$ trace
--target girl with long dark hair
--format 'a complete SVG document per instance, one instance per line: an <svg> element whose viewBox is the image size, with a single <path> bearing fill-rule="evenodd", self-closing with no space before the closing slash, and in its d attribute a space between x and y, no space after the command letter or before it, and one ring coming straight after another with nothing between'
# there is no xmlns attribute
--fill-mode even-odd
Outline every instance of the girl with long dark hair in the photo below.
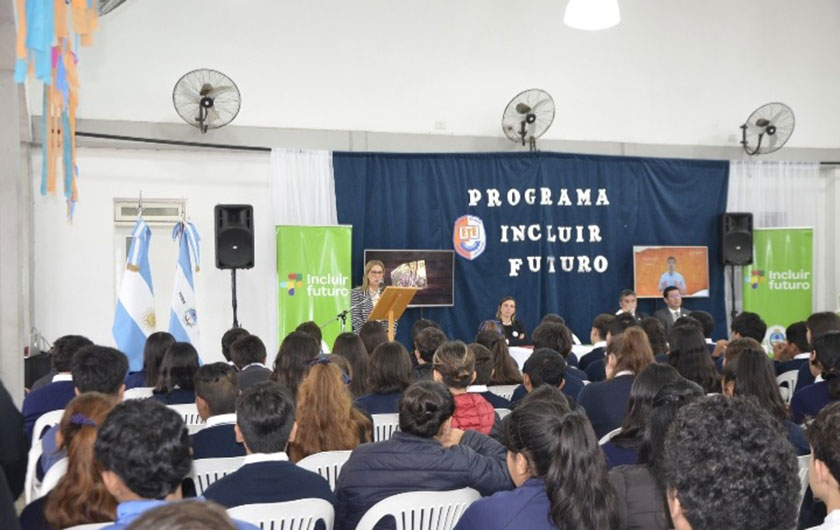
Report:
<svg viewBox="0 0 840 530"><path fill-rule="evenodd" d="M167 332L154 332L146 340L143 351L143 368L141 372L137 372L129 373L126 379L126 389L138 387L156 387L160 374L160 368L167 349L176 342L174 337Z"/></svg>
<svg viewBox="0 0 840 530"><path fill-rule="evenodd" d="M351 380L349 388L354 397L358 397L367 394L367 376L369 361L369 355L361 338L356 333L349 332L339 334L333 345L332 351L332 355L343 357L349 363L351 372Z"/></svg>
<svg viewBox="0 0 840 530"><path fill-rule="evenodd" d="M493 356L493 373L490 380L490 385L513 385L522 383L522 375L515 361L510 354L507 344L503 336L494 331L480 331L476 337L475 342L484 346L490 350Z"/></svg>
<svg viewBox="0 0 840 530"><path fill-rule="evenodd" d="M840 400L840 331L829 331L813 340L815 359L810 362L819 374L814 384L805 387L795 393L791 403L791 409L795 421L801 424L809 418L814 418L824 406L832 402Z"/></svg>
<svg viewBox="0 0 840 530"><path fill-rule="evenodd" d="M719 376L711 357L703 334L697 327L690 325L677 325L671 330L669 344L670 344L669 363L676 368L683 377L698 384L708 393L716 393L720 391Z"/></svg>
<svg viewBox="0 0 840 530"><path fill-rule="evenodd" d="M298 390L311 362L320 355L320 346L315 338L304 332L295 331L287 335L282 342L274 362L273 369L270 380L278 382L288 388L292 393L293 397L297 399Z"/></svg>
<svg viewBox="0 0 840 530"><path fill-rule="evenodd" d="M409 354L401 343L395 341L381 344L376 348L370 358L368 376L368 388L370 393L356 399L355 405L370 414L378 414L397 413L399 409L399 404L403 391L412 383L413 369Z"/></svg>
<svg viewBox="0 0 840 530"><path fill-rule="evenodd" d="M195 402L194 377L199 367L199 360L197 351L190 343L182 342L175 342L167 349L160 367L160 376L153 392L153 397L167 404L186 404Z"/></svg>

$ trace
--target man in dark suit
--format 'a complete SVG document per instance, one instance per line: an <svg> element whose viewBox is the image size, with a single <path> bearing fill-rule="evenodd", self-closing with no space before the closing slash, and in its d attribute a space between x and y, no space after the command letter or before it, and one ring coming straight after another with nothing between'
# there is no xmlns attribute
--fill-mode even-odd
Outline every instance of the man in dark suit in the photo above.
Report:
<svg viewBox="0 0 840 530"><path fill-rule="evenodd" d="M200 367L194 378L197 410L206 424L204 428L192 436L194 459L245 456L245 447L237 442L234 427L236 422L235 405L239 390L237 382L237 374L232 366L222 362L217 362Z"/></svg>
<svg viewBox="0 0 840 530"><path fill-rule="evenodd" d="M675 321L682 316L686 316L692 314L689 310L682 308L682 296L678 288L674 286L668 286L663 292L663 299L666 305L666 308L658 310L654 313L654 317L660 320L665 328L666 337L668 336Z"/></svg>
<svg viewBox="0 0 840 530"><path fill-rule="evenodd" d="M256 335L248 335L237 340L231 346L231 356L235 366L238 370L238 386L240 390L244 390L257 383L268 380L272 372L265 364L267 356L265 345Z"/></svg>
<svg viewBox="0 0 840 530"><path fill-rule="evenodd" d="M638 302L636 293L631 289L625 289L620 292L619 301L619 310L614 314L619 315L623 313L629 313L638 321L640 321L648 316L644 313L638 311L637 306Z"/></svg>
<svg viewBox="0 0 840 530"><path fill-rule="evenodd" d="M235 428L237 439L244 443L247 455L241 468L212 484L204 493L204 497L229 508L246 504L283 502L307 498L320 498L335 504L335 497L326 480L317 474L299 467L290 461L285 451L289 440L293 439L296 428L295 419L295 404L288 389L271 381L255 384L239 396L236 403L237 421Z"/></svg>

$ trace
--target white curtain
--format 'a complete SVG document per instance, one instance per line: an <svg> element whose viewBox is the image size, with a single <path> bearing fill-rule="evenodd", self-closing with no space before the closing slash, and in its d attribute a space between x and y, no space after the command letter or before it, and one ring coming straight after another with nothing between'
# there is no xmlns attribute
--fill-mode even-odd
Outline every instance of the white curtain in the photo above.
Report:
<svg viewBox="0 0 840 530"><path fill-rule="evenodd" d="M833 169L822 169L819 163L740 161L730 161L727 212L753 212L755 228L791 227L814 227L814 310L835 310L837 283L833 244L837 230L833 207L835 180ZM741 288L740 269L736 268L736 310L740 313ZM731 307L731 299L729 269L726 271L726 306L728 315Z"/></svg>
<svg viewBox="0 0 840 530"><path fill-rule="evenodd" d="M271 178L272 214L275 225L301 225L320 226L337 224L335 189L331 151L311 151L279 148L272 149L270 158Z"/></svg>

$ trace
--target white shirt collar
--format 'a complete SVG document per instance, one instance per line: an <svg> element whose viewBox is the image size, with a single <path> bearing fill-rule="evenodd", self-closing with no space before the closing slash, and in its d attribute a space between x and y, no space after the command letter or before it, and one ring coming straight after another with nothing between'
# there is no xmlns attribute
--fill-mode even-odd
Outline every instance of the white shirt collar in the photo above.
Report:
<svg viewBox="0 0 840 530"><path fill-rule="evenodd" d="M59 374L54 375L52 379L52 382L73 381L72 374L68 373L57 373Z"/></svg>
<svg viewBox="0 0 840 530"><path fill-rule="evenodd" d="M715 344L715 340L714 342L711 338L705 338L705 342L708 344Z"/></svg>
<svg viewBox="0 0 840 530"><path fill-rule="evenodd" d="M243 367L240 371L244 371L251 367L255 366L260 367L266 369L268 369L266 365L263 363L258 362L254 362L247 365Z"/></svg>
<svg viewBox="0 0 840 530"><path fill-rule="evenodd" d="M823 524L812 528L809 530L831 530L835 529L840 528L840 509L835 509L828 513L825 518Z"/></svg>
<svg viewBox="0 0 840 530"><path fill-rule="evenodd" d="M816 376L814 381L815 385L817 383L823 382L824 380L821 374L820 374Z"/></svg>
<svg viewBox="0 0 840 530"><path fill-rule="evenodd" d="M212 416L207 419L205 424L205 428L221 425L234 424L236 423L236 413L230 413L217 415Z"/></svg>
<svg viewBox="0 0 840 530"><path fill-rule="evenodd" d="M467 391L469 393L483 393L488 391L487 385L470 385L472 386L468 386Z"/></svg>
<svg viewBox="0 0 840 530"><path fill-rule="evenodd" d="M603 341L599 341L593 344L593 349L598 348L605 348L606 346L606 342L604 339Z"/></svg>
<svg viewBox="0 0 840 530"><path fill-rule="evenodd" d="M801 353L794 356L794 359L809 359L810 357L810 352L804 352L806 353Z"/></svg>
<svg viewBox="0 0 840 530"><path fill-rule="evenodd" d="M251 464L255 463L268 462L289 461L288 455L284 452L278 452L276 453L253 453L246 456L243 462L243 465Z"/></svg>
<svg viewBox="0 0 840 530"><path fill-rule="evenodd" d="M627 375L634 375L634 373L632 371L628 370L623 370L616 373L615 372L614 378L617 377Z"/></svg>

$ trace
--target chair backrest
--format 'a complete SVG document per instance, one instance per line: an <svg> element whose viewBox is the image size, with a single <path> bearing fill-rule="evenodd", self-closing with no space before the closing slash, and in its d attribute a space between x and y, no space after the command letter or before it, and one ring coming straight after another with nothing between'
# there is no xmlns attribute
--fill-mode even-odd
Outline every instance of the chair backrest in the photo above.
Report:
<svg viewBox="0 0 840 530"><path fill-rule="evenodd" d="M328 481L332 490L334 490L341 468L348 459L352 451L348 450L338 450L336 451L327 451L318 453L308 456L297 462L297 465L310 471L317 473Z"/></svg>
<svg viewBox="0 0 840 530"><path fill-rule="evenodd" d="M36 498L42 497L54 488L62 477L66 474L68 466L68 458L64 457L53 464L47 471L44 476Z"/></svg>
<svg viewBox="0 0 840 530"><path fill-rule="evenodd" d="M195 403L190 403L186 404L178 404L166 405L180 414L186 426L197 425L204 425L204 422L199 414Z"/></svg>
<svg viewBox="0 0 840 530"><path fill-rule="evenodd" d="M390 413L388 414L373 414L372 416L374 431L374 442L389 440L395 431L399 430L399 413Z"/></svg>
<svg viewBox="0 0 840 530"><path fill-rule="evenodd" d="M604 445L621 432L621 428L619 427L609 432L605 435L599 440L599 445Z"/></svg>
<svg viewBox="0 0 840 530"><path fill-rule="evenodd" d="M154 388L152 387L136 387L129 389L125 390L123 397L124 400L137 399L144 399L152 396Z"/></svg>
<svg viewBox="0 0 840 530"><path fill-rule="evenodd" d="M504 398L504 399L511 400L513 393L515 389L518 385L495 385L491 386L488 386L488 390L493 393Z"/></svg>
<svg viewBox="0 0 840 530"><path fill-rule="evenodd" d="M793 396L793 394L798 378L798 370L791 370L777 376L777 382L779 386L782 399L784 400L786 404L789 404Z"/></svg>
<svg viewBox="0 0 840 530"><path fill-rule="evenodd" d="M190 476L194 482L196 491L196 495L202 495L205 490L213 483L242 466L245 456L236 456L238 457L216 458L207 458L194 460Z"/></svg>
<svg viewBox="0 0 840 530"><path fill-rule="evenodd" d="M326 530L332 530L334 523L334 509L331 503L322 499L309 498L292 501L273 503L250 504L234 507L227 510L229 517L251 523L265 530L314 530L318 521L323 520Z"/></svg>
<svg viewBox="0 0 840 530"><path fill-rule="evenodd" d="M39 439L35 439L28 453L28 457L24 488L24 495L25 503L28 504L32 501L38 498L38 492L40 484L36 476L37 463L43 453L42 441Z"/></svg>
<svg viewBox="0 0 840 530"><path fill-rule="evenodd" d="M358 524L355 530L372 530L382 518L390 515L396 519L396 530L450 530L455 526L466 508L481 497L476 490L469 488L463 488L458 490L438 492L423 491L403 493L389 497L378 502L366 512Z"/></svg>
<svg viewBox="0 0 840 530"><path fill-rule="evenodd" d="M809 485L809 473L810 455L798 456L798 474L800 481L800 491L799 504L801 504Z"/></svg>
<svg viewBox="0 0 840 530"><path fill-rule="evenodd" d="M66 528L65 530L96 530L114 524L110 522L105 523L93 523L78 525Z"/></svg>
<svg viewBox="0 0 840 530"><path fill-rule="evenodd" d="M32 441L34 446L35 439L40 440L45 430L48 428L59 424L64 414L64 409L61 409L43 413L36 421L34 425Z"/></svg>
<svg viewBox="0 0 840 530"><path fill-rule="evenodd" d="M496 408L495 411L498 415L500 420L511 413L511 409L505 408Z"/></svg>

